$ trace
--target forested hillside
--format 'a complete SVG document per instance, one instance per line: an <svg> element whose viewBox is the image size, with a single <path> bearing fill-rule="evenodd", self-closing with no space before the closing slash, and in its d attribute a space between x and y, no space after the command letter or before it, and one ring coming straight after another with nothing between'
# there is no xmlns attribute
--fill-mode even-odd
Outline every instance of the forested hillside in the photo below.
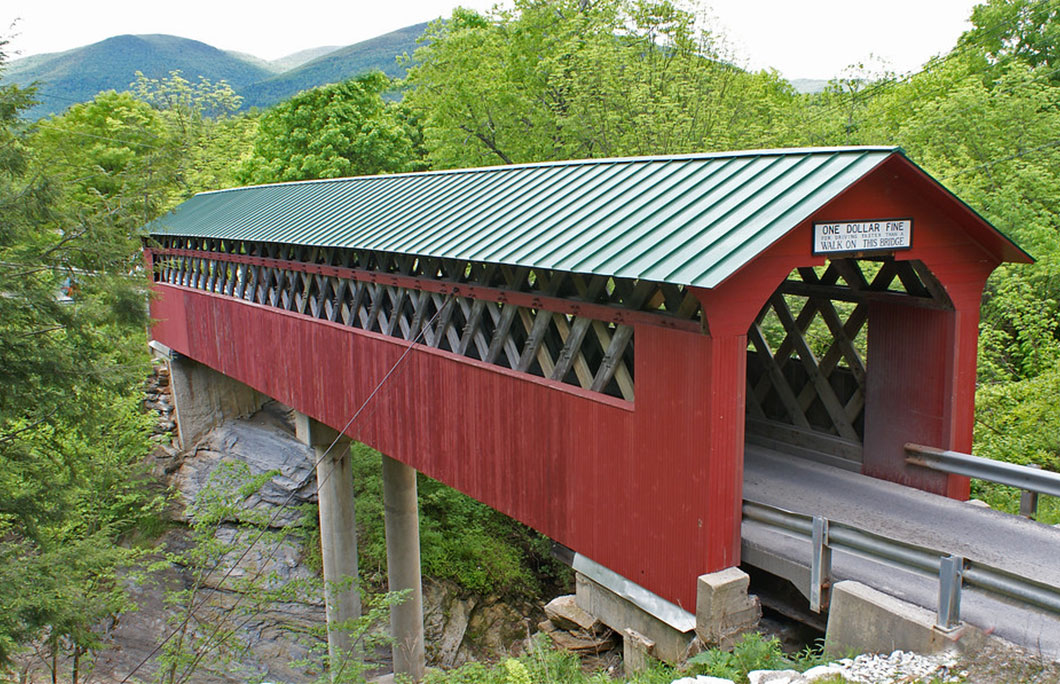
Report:
<svg viewBox="0 0 1060 684"><path fill-rule="evenodd" d="M404 68L399 65L397 57L415 50L417 40L427 28L427 24L416 24L357 44L335 49L273 77L253 84L242 90L237 89L244 98L246 106L268 107L307 88L333 83L375 71L381 71L391 78L400 78L404 76Z"/></svg>
<svg viewBox="0 0 1060 684"><path fill-rule="evenodd" d="M23 86L39 83L38 93L39 103L25 111L25 117L36 118L67 109L72 104L88 101L97 93L107 90L125 91L135 79L138 71L152 78L164 77L173 69L214 81L224 81L238 89L273 75L270 71L198 41L164 35L124 35L112 37L98 43L57 54L36 56L17 61L3 76L3 81Z"/></svg>
<svg viewBox="0 0 1060 684"><path fill-rule="evenodd" d="M833 81L820 93L802 94L772 71L749 72L732 66L719 35L697 29L692 15L664 0L537 1L517 0L512 7L484 14L462 9L428 27L401 83L379 72L300 93L307 80L267 91L284 101L267 111L248 113L237 88L265 78L263 68L230 63L233 70L180 78L156 73L147 56L165 61L166 40L140 38L152 51L131 51L127 69L148 74L81 103L33 125L35 90L17 85L0 86L0 592L0 672L24 649L88 659L101 645L100 626L129 607L121 577L149 550L164 519L165 493L156 490L141 465L153 445L141 402L142 382L149 372L145 343L147 280L141 264L139 228L197 191L250 183L577 158L667 154L748 148L870 144L901 145L910 157L1038 259L1033 266L1002 266L983 294L975 450L980 455L1060 470L1060 100L1060 0L989 0L974 10L971 30L915 74L862 73ZM329 59L356 62L355 51L341 50L304 65L298 72L331 79ZM974 492L1002 508L1017 505L1013 491L977 484ZM73 72L83 53L48 66L57 84ZM1056 502L1043 504L1043 517L1060 523ZM396 87L405 94L398 103L383 97Z"/></svg>
<svg viewBox="0 0 1060 684"><path fill-rule="evenodd" d="M397 58L416 49L416 40L424 31L426 24L418 24L348 46L310 49L270 62L248 55L223 51L201 42L168 35L122 35L60 53L37 55L12 61L0 78L0 82L26 87L36 83L36 103L23 113L26 118L35 119L63 111L73 104L89 101L97 93L107 90L123 91L129 88L140 72L149 78L166 78L175 70L191 81L223 82L244 98L244 107L268 107L307 89L344 80L377 70L397 79L405 74Z"/></svg>

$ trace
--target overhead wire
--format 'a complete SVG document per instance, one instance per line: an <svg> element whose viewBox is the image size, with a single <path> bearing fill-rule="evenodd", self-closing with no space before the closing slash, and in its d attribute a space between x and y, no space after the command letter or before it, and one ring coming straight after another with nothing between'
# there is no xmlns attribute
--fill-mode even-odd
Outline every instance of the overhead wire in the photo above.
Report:
<svg viewBox="0 0 1060 684"><path fill-rule="evenodd" d="M985 30L980 40L969 40L959 44L952 50L943 56L928 61L920 71L911 71L901 76L884 79L872 84L863 91L859 91L858 95L866 96L870 99L880 93L885 89L902 84L917 76L928 72L960 56L976 47L981 48L986 46L982 42L992 37L999 35L1001 31L1015 25L1019 20L1018 16L1012 19L1000 22ZM817 123L823 116L837 112L846 105L841 101L822 108L815 117L811 118L811 123Z"/></svg>
<svg viewBox="0 0 1060 684"><path fill-rule="evenodd" d="M179 625L175 628L160 642L121 680L119 684L125 684L176 635L186 628L197 611L219 590L221 586L272 526L293 500L296 491L292 490L266 523L216 584L208 588L207 595L191 607ZM324 461L369 404L376 396L387 381L396 373L415 346L423 338L427 331L449 303L454 295L448 294L431 318L421 329L418 335L406 345L404 351L350 418L328 446L314 462L314 470ZM219 568L224 559L222 556L204 576L203 582ZM334 471L330 469L324 479L317 482L315 490L317 493ZM233 611L242 601L246 594L241 594L232 606L226 607L229 612ZM278 550L278 545L265 557L265 561L270 560ZM217 625L207 641L215 637L221 627ZM263 560L254 579L259 577L265 565ZM186 681L186 676L179 681Z"/></svg>

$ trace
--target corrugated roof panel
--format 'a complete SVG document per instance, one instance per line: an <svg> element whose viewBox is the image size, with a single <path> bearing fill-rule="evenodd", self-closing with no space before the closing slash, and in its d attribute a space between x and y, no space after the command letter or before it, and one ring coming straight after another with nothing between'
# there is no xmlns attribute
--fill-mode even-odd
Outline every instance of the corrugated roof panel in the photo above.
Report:
<svg viewBox="0 0 1060 684"><path fill-rule="evenodd" d="M198 194L147 227L149 233L346 247L635 278L707 287L717 285L889 157L903 152L890 146L757 151L660 157L575 161L287 183Z"/></svg>
<svg viewBox="0 0 1060 684"><path fill-rule="evenodd" d="M585 216L598 206L604 203L610 210L609 223L628 208L628 202L619 199L632 188L638 188L643 192L649 192L652 185L657 181L661 164L630 167L612 167L586 185L570 185L554 196L547 198L527 214L530 220L515 225L514 231L502 233L500 242L488 254L494 260L511 263L522 263L526 260L552 262L547 253L551 246L561 241L576 240L581 233L601 219L597 216ZM580 170L581 175L588 176L588 170Z"/></svg>
<svg viewBox="0 0 1060 684"><path fill-rule="evenodd" d="M673 217L656 229L659 238L648 250L642 239L638 247L624 255L622 269L629 274L651 271L670 273L674 260L684 262L695 259L731 229L733 213L750 210L763 196L772 178L784 172L786 168L799 160L787 157L776 157L754 161L692 201L682 215Z"/></svg>
<svg viewBox="0 0 1060 684"><path fill-rule="evenodd" d="M682 167L682 174L655 192L632 205L630 209L608 226L598 222L588 227L577 240L557 245L551 256L566 269L579 270L584 260L595 258L602 264L606 264L611 255L629 247L629 241L621 239L606 239L607 234L622 236L639 236L643 239L649 239L653 228L658 226L659 220L671 206L686 206L690 193L701 193L705 184L718 181L719 173L731 172L732 162L728 164L703 165L691 167Z"/></svg>

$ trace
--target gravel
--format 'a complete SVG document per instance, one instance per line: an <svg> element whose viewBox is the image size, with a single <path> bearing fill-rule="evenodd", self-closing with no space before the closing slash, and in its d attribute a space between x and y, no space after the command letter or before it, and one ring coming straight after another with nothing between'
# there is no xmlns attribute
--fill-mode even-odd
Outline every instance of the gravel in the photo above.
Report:
<svg viewBox="0 0 1060 684"><path fill-rule="evenodd" d="M852 682L862 684L893 684L933 680L943 682L962 682L968 673L957 668L958 662L956 656L943 654L937 655L922 655L898 650L888 654L864 654L851 659L843 659L835 662L844 678Z"/></svg>

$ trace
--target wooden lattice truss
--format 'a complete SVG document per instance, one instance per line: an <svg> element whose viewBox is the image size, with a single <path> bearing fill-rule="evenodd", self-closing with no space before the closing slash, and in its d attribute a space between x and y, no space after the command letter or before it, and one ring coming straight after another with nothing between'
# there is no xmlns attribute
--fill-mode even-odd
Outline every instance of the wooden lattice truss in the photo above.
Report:
<svg viewBox="0 0 1060 684"><path fill-rule="evenodd" d="M747 407L749 420L785 424L804 431L828 435L859 444L863 437L866 382L865 347L865 328L868 317L868 302L875 300L896 300L907 304L952 310L952 304L941 285L920 261L896 261L890 258L877 260L834 259L824 269L796 268L763 308L749 331Z"/></svg>
<svg viewBox="0 0 1060 684"><path fill-rule="evenodd" d="M688 291L673 285L512 266L348 249L168 236L150 249L155 261L155 281L197 289L406 340L477 360L630 400L634 399L633 324L641 323L700 332L698 300Z"/></svg>

